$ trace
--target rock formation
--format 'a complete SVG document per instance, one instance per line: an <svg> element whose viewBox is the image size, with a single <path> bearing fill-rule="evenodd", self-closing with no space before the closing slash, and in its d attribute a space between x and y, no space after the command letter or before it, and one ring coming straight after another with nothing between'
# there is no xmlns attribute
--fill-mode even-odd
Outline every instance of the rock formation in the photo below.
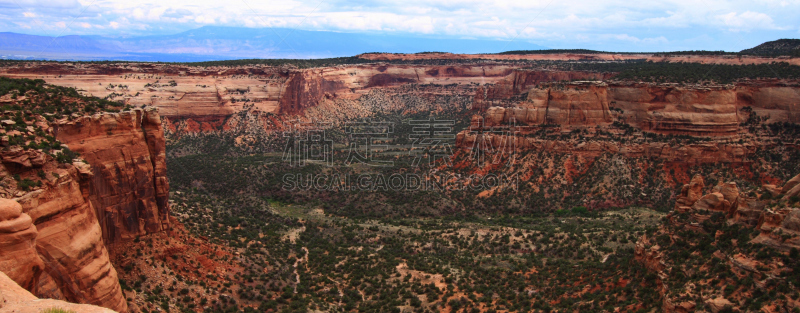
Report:
<svg viewBox="0 0 800 313"><path fill-rule="evenodd" d="M19 285L12 279L4 273L0 271L0 313L38 313L44 310L57 308L68 311L86 313L113 313L113 310L92 305L70 303L65 301L50 299L39 299L28 291Z"/></svg>
<svg viewBox="0 0 800 313"><path fill-rule="evenodd" d="M167 200L169 187L166 175L165 141L160 117L156 109L150 108L145 110L138 109L119 113L112 113L87 116L59 124L56 132L56 138L78 153L91 167L92 172L89 197L96 211L103 233L103 239L106 244L113 244L121 240L130 240L140 235L160 231L168 227L168 204Z"/></svg>
<svg viewBox="0 0 800 313"><path fill-rule="evenodd" d="M18 202L7 199L0 199L0 249L0 266L12 279L28 290L34 290L36 283L36 279L41 273L44 268L44 264L37 253L35 240L38 234L37 230L28 214L23 213L22 207Z"/></svg>
<svg viewBox="0 0 800 313"><path fill-rule="evenodd" d="M528 137L523 133L518 133L514 136L495 130L491 132L482 132L478 129L464 130L456 135L456 146L463 149L470 149L476 146L476 141L490 141L493 148L502 147L513 148L519 151L532 150L571 154L575 154L590 158L596 158L606 153L610 153L632 158L643 157L690 164L742 162L748 155L755 153L758 147L752 144L725 143L721 142L693 143L680 146L672 145L666 142L657 142L625 143L617 141L597 140L576 141L547 139ZM514 140L513 144L503 144L509 140Z"/></svg>
<svg viewBox="0 0 800 313"><path fill-rule="evenodd" d="M698 303L694 300L680 301L680 299L696 299L702 295L703 305L713 312L734 309L743 309L742 305L749 304L744 298L753 293L729 294L724 297L694 290L694 286L713 285L715 281L698 275L692 276L687 284L685 274L710 269L702 260L689 262L683 258L668 257L683 253L697 257L708 251L715 251L709 265L722 262L723 266L714 270L729 269L739 279L747 278L754 281L759 293L769 292L770 281L775 281L777 276L797 276L796 269L786 269L784 262L764 254L764 247L769 247L787 254L800 248L800 208L795 207L797 200L782 201L758 200L739 189L735 183L730 182L717 184L703 196L705 185L702 176L695 176L690 183L683 186L674 210L667 216L665 224L654 234L641 237L635 247L635 256L644 266L658 275L664 310L668 312L684 312L692 310ZM800 174L786 183L779 196L787 196L800 179ZM715 238L711 243L701 244L693 242L689 235L701 238L708 236ZM685 289L667 286L678 282L676 286L685 286ZM726 276L710 276L718 280ZM761 190L765 195L770 193L766 190ZM753 230L757 231L755 235L749 235ZM778 282L785 283L792 278ZM716 228L715 232L708 231Z"/></svg>
<svg viewBox="0 0 800 313"><path fill-rule="evenodd" d="M539 81L535 81L536 86L507 93L508 85L518 85L501 81L484 94L479 89L473 108L486 110L487 126L507 124L513 119L519 125L556 124L565 127L579 127L606 126L615 121L629 124L643 130L664 134L681 134L699 136L730 136L739 131L741 123L746 122L750 115L739 111L746 106L760 116L769 116L771 122L800 122L796 105L800 99L799 88L764 85L746 85L693 88L647 84L610 84L594 82L575 82L564 85L543 84ZM527 93L525 100L514 100L514 96ZM495 108L486 105L493 102L503 106Z"/></svg>
<svg viewBox="0 0 800 313"><path fill-rule="evenodd" d="M13 77L43 78L49 83L82 89L91 95L119 100L134 106L151 105L159 108L161 115L173 122L185 121L190 125L184 129L193 132L220 131L230 126L225 123L237 113L250 110L278 115L290 119L326 102L355 100L377 88L392 88L406 84L422 84L457 85L474 95L473 109L484 112L493 106L492 116L486 118L496 123L513 121L523 125L555 124L567 127L607 126L614 122L625 123L643 130L663 134L680 134L698 136L733 136L750 115L741 109L748 108L758 116L769 117L769 122L800 122L800 87L790 82L767 80L742 81L733 85L681 86L674 84L639 83L613 81L613 73L602 73L539 69L523 69L520 65L499 63L446 65L415 65L374 63L304 69L271 67L206 68L148 64L96 65L43 64L27 67L12 67L0 69L0 73ZM505 60L504 56L494 56L498 60ZM364 57L375 59L375 54ZM593 54L592 58L605 58ZM560 59L557 54L550 59Z"/></svg>
<svg viewBox="0 0 800 313"><path fill-rule="evenodd" d="M166 176L165 141L157 109L151 108L75 117L46 123L39 116L27 122L39 126L39 133L30 132L27 136L50 134L60 140L62 149L67 145L82 157L66 164L41 150L25 149L15 145L0 151L3 166L0 170L4 181L0 193L9 199L0 199L0 271L7 273L10 278L37 296L98 305L120 312L127 312L127 304L120 287L117 273L109 259L108 248L119 242L169 228L168 183Z"/></svg>

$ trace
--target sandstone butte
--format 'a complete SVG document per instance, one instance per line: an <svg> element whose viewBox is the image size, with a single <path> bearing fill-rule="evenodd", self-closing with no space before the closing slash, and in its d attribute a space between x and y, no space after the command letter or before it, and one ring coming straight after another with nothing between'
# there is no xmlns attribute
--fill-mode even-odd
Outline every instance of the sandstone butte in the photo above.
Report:
<svg viewBox="0 0 800 313"><path fill-rule="evenodd" d="M2 187L0 203L0 270L18 284L38 297L98 305L119 312L127 312L127 303L123 295L116 272L109 259L109 249L113 249L115 243L169 228L168 184L166 174L164 133L161 127L161 119L156 109L137 109L116 113L103 113L56 121L51 124L38 120L43 129L80 154L82 159L63 165L41 151L29 150L26 154L16 146L0 152L3 163L2 175L8 178L14 174L32 178L39 170L49 174L41 186L28 191L18 190L14 187ZM26 296L19 299L27 304L38 301Z"/></svg>

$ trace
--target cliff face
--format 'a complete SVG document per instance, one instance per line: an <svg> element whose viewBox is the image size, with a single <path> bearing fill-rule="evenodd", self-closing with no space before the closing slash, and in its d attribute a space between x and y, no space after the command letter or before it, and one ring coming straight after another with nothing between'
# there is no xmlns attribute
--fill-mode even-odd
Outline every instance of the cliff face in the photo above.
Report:
<svg viewBox="0 0 800 313"><path fill-rule="evenodd" d="M533 87L543 83L547 83L560 81L587 80L597 81L606 79L612 76L611 74L574 71L550 71L516 70L496 83L484 89L480 89L478 97L486 102L482 103L476 102L475 108L483 108L488 107L486 101L490 107L493 102L500 102L503 100L511 99L528 91Z"/></svg>
<svg viewBox="0 0 800 313"><path fill-rule="evenodd" d="M393 65L381 64L351 65L306 69L268 67L258 68L209 68L169 66L148 64L112 65L103 66L84 64L42 64L32 67L0 69L4 76L23 78L42 78L52 84L80 89L94 96L119 100L134 106L151 105L159 108L160 114L174 122L187 121L187 130L198 132L220 130L226 119L239 112L249 109L267 113L290 115L299 114L327 99L354 100L375 88L384 88L409 83L459 84L486 83L491 84L513 75L515 66L502 64L440 66L436 65ZM560 76L565 79L571 77L567 72ZM528 78L528 83L535 81Z"/></svg>
<svg viewBox="0 0 800 313"><path fill-rule="evenodd" d="M1 194L7 199L0 200L0 269L21 286L40 297L66 300L71 302L95 304L121 312L127 311L127 304L120 287L117 273L109 259L108 246L140 235L161 231L168 227L168 182L166 176L165 143L159 115L155 109L135 110L118 113L104 113L47 123L41 116L27 122L38 126L46 134L51 134L80 155L82 159L69 163L63 163L41 150L23 149L18 146L11 146L0 152L3 165L0 173L3 178Z"/></svg>
<svg viewBox="0 0 800 313"><path fill-rule="evenodd" d="M285 90L282 94L280 101L280 113L290 115L301 113L307 108L315 106L319 104L323 97L332 98L337 91L344 89L344 83L326 80L320 71L301 71L292 73L285 86Z"/></svg>
<svg viewBox="0 0 800 313"><path fill-rule="evenodd" d="M546 151L554 153L579 155L585 158L596 158L606 153L617 155L629 158L643 158L658 159L669 162L678 162L686 164L695 164L727 162L728 163L745 161L747 156L753 155L759 147L751 144L730 144L717 142L697 143L675 146L665 142L627 143L612 141L600 141L578 142L566 140L555 140L536 138L528 138L523 136L511 137L501 134L492 134L464 131L456 135L456 147L469 150L475 147L484 147L497 150L498 148L513 149L517 151L531 150L540 151ZM514 140L513 144L507 140Z"/></svg>
<svg viewBox="0 0 800 313"><path fill-rule="evenodd" d="M120 311L127 311L127 306L118 282L117 274L109 260L108 252L103 242L102 231L89 197L90 190L89 186L92 175L90 167L86 163L59 164L47 155L45 163L37 167L3 167L7 174L14 172L27 180L39 171L44 172L47 177L40 186L28 191L10 189L17 197L3 202L4 216L8 219L2 223L7 225L3 230L6 234L2 243L2 269L16 282L41 297L66 300L73 302L94 304Z"/></svg>
<svg viewBox="0 0 800 313"><path fill-rule="evenodd" d="M42 64L37 67L1 69L9 76L36 78L43 77L49 83L82 89L95 96L121 100L134 106L151 105L159 108L161 115L187 132L223 131L227 121L237 113L250 110L289 117L300 114L325 102L356 100L375 89L393 88L404 84L475 85L473 108L482 112L496 106L505 109L503 113L495 112L494 117L507 120L512 117L525 125L550 124L575 127L606 125L617 120L648 131L664 134L677 134L711 136L728 136L735 133L748 116L741 114L740 109L747 107L761 117L769 117L769 122L800 122L800 88L789 83L772 80L745 81L735 85L687 87L674 84L654 84L607 82L615 74L577 71L521 69L522 65L497 63L444 65L413 65L376 63L301 69L272 67L200 68L146 64L116 65L60 65ZM599 55L584 55L588 57L604 59ZM585 81L604 81L608 83L591 83ZM364 55L372 59L380 55Z"/></svg>
<svg viewBox="0 0 800 313"><path fill-rule="evenodd" d="M78 162L58 171L60 177L40 188L15 199L22 205L23 211L30 215L39 233L35 238L36 250L44 265L44 270L40 276L32 278L39 283L33 288L33 293L41 297L67 300L71 302L96 304L118 311L127 311L127 305L118 282L117 273L110 262L108 252L102 238L102 229L89 198L90 192L89 185L92 175L88 165Z"/></svg>
<svg viewBox="0 0 800 313"><path fill-rule="evenodd" d="M800 100L800 89L792 87L761 85L743 85L732 87L719 86L715 87L690 88L665 85L621 85L579 82L562 85L547 84L527 89L525 99L515 100L513 94L502 93L498 99L506 99L505 107L499 106L486 109L485 119L488 126L506 124L513 120L522 125L555 124L567 127L605 126L617 121L632 125L640 129L662 134L679 134L703 136L726 136L735 134L740 128L740 124L749 119L749 114L742 114L741 109L748 106L757 116L768 116L770 122L800 122L797 104ZM491 89L484 96L479 89L473 108L484 109L491 93L498 93ZM503 90L503 84L498 84L495 88Z"/></svg>
<svg viewBox="0 0 800 313"><path fill-rule="evenodd" d="M59 124L56 133L56 138L78 153L91 167L93 175L89 186L90 190L89 198L96 211L103 233L103 239L107 244L111 244L168 228L168 205L167 200L169 187L166 175L165 141L160 117L156 109L138 110L139 109L120 113L95 115L82 117L70 122Z"/></svg>

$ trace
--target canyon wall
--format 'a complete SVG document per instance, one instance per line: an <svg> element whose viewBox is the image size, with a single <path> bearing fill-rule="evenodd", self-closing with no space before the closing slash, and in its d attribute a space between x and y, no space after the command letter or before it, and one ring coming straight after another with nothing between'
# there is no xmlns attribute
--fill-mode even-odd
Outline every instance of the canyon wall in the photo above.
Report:
<svg viewBox="0 0 800 313"><path fill-rule="evenodd" d="M484 111L485 126L499 126L514 121L521 125L557 124L563 127L579 127L606 126L616 122L629 124L643 130L664 134L679 134L699 136L728 136L736 134L740 129L740 124L746 122L751 114L740 111L748 106L756 115L769 118L767 122L800 122L800 86L785 84L742 84L734 86L682 87L670 84L610 84L598 82L576 82L560 84L541 84L528 89L515 100L514 93L505 93L507 82L498 84L486 91L478 90L473 108ZM504 106L486 106L490 99L505 100ZM487 95L501 95L492 98Z"/></svg>
<svg viewBox="0 0 800 313"><path fill-rule="evenodd" d="M150 233L161 231L169 227L168 182L166 177L165 142L160 116L155 108L128 110L120 113L102 113L89 116L79 116L48 123L41 116L28 122L60 140L66 146L81 155L73 162L66 164L41 150L24 150L19 146L9 146L0 152L2 183L0 205L0 269L14 281L37 296L97 305L121 312L127 311L127 304L120 287L117 273L109 259L109 250L116 243ZM22 182L38 182L24 187ZM32 127L28 136L34 135Z"/></svg>
<svg viewBox="0 0 800 313"><path fill-rule="evenodd" d="M28 166L4 162L5 175L13 173L29 180L40 171L46 176L41 185L30 190L15 190L11 187L5 190L17 197L2 200L2 211L6 220L2 223L16 225L0 230L7 235L0 243L3 256L2 269L15 281L39 297L66 300L71 302L95 304L123 312L128 309L118 281L117 273L110 262L108 252L102 238L102 230L89 197L92 173L89 165L78 161L72 164L61 164L46 155L44 163Z"/></svg>
<svg viewBox="0 0 800 313"><path fill-rule="evenodd" d="M103 232L103 240L108 244L131 239L144 234L161 231L168 228L168 195L169 187L166 175L166 158L164 134L159 113L155 108L150 107L146 109L137 109L120 113L91 115L59 124L55 131L57 138L79 154L91 166L92 172L90 199L97 213Z"/></svg>
<svg viewBox="0 0 800 313"><path fill-rule="evenodd" d="M324 99L355 99L375 88L383 88L409 83L432 84L453 84L494 83L512 74L516 66L501 64L469 65L400 65L380 64L350 65L305 69L266 67L231 68L164 66L137 63L125 65L94 66L87 64L42 64L37 66L0 68L0 75L15 78L40 78L51 84L75 88L93 96L119 100L136 107L151 105L159 108L161 116L174 120L191 119L210 126L219 125L220 120L247 109L253 109L263 112L292 115L302 113L304 109L317 105Z"/></svg>
<svg viewBox="0 0 800 313"><path fill-rule="evenodd" d="M414 54L392 53L367 53L359 55L359 58L378 61L401 60L426 60L430 59L445 60L465 60L469 59L478 60L490 59L495 60L564 61L601 61L644 60L655 62L721 64L745 65L750 64L762 64L776 62L784 62L800 66L800 58L794 58L785 56L777 58L745 55L670 55L646 53L627 53L623 54L613 53L546 53L538 54L534 53L524 54L459 54L438 52L436 53L420 53Z"/></svg>
<svg viewBox="0 0 800 313"><path fill-rule="evenodd" d="M800 86L795 82L772 80L745 81L734 85L700 86L682 86L677 84L623 83L611 81L613 73L602 73L537 69L522 69L520 64L489 63L483 64L434 65L374 64L348 65L303 69L255 66L249 67L193 67L145 64L95 66L84 64L41 65L29 68L4 68L2 74L11 77L41 78L52 84L73 87L95 96L119 100L136 107L147 105L158 107L162 116L173 122L185 121L188 125L187 130L197 132L222 130L228 119L236 113L249 110L289 117L304 114L306 110L326 102L357 100L374 89L391 88L406 84L426 84L475 86L473 108L483 112L498 106L487 119L496 124L514 119L526 125L551 124L573 127L608 125L617 121L648 131L664 134L727 136L735 134L748 116L740 113L741 108L750 107L758 116L769 117L768 122L800 122ZM371 59L377 55L364 55Z"/></svg>
<svg viewBox="0 0 800 313"><path fill-rule="evenodd" d="M517 152L526 150L545 151L561 154L579 155L585 158L595 159L606 153L632 158L639 158L658 159L668 162L679 162L683 164L707 164L723 162L727 163L744 162L757 151L760 146L748 143L734 143L710 142L675 145L665 142L636 142L624 143L617 141L597 139L590 139L582 141L570 140L557 140L527 137L523 135L511 136L500 133L483 133L476 131L463 131L456 135L456 146L467 150L478 147L484 150L490 150L494 151L516 149Z"/></svg>

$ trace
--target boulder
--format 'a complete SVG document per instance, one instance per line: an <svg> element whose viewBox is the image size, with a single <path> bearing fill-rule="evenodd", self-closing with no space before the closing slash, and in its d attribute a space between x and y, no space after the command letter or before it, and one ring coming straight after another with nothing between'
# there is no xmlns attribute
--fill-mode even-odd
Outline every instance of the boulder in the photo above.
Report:
<svg viewBox="0 0 800 313"><path fill-rule="evenodd" d="M719 185L714 189L719 188L719 192L722 194L724 199L730 204L729 209L731 208L735 209L740 195L739 194L740 191L738 187L735 182L728 182Z"/></svg>
<svg viewBox="0 0 800 313"><path fill-rule="evenodd" d="M726 299L721 297L717 297L719 298L710 299L705 301L705 303L713 313L716 313L733 307L733 303Z"/></svg>
<svg viewBox="0 0 800 313"><path fill-rule="evenodd" d="M679 206L691 207L692 205L702 197L705 186L703 177L699 175L695 175L692 179L689 184L684 185L682 188L681 193L678 197L677 202Z"/></svg>
<svg viewBox="0 0 800 313"><path fill-rule="evenodd" d="M734 222L752 227L756 227L764 211L765 204L758 201L754 199L740 199L737 203L736 208L733 212L732 218Z"/></svg>
<svg viewBox="0 0 800 313"><path fill-rule="evenodd" d="M784 194L788 195L789 192L796 189L797 186L800 186L800 174L798 174L785 183L781 190L781 193ZM798 189L798 192L800 192L800 189Z"/></svg>
<svg viewBox="0 0 800 313"><path fill-rule="evenodd" d="M730 207L730 203L725 199L723 194L718 192L713 192L702 197L697 201L696 201L692 207L693 209L703 211L707 210L708 211L724 212L727 213L727 209Z"/></svg>

